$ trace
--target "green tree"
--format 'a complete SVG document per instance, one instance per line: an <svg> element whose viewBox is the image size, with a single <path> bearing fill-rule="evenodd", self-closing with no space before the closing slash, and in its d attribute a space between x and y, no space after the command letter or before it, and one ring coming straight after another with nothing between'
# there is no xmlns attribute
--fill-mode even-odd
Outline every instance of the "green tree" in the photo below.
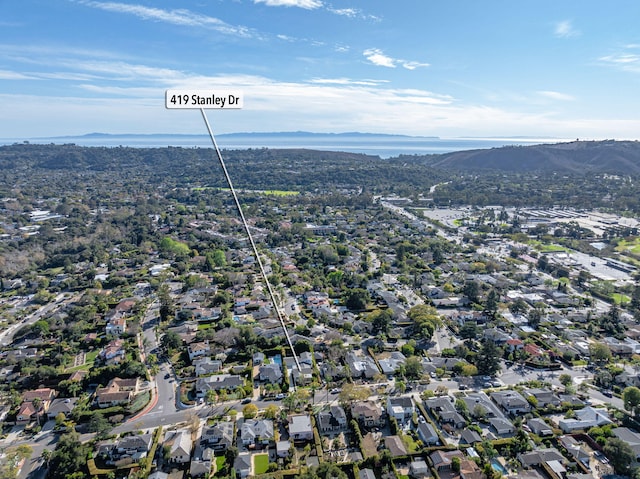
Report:
<svg viewBox="0 0 640 479"><path fill-rule="evenodd" d="M474 280L470 280L465 282L463 289L463 293L471 302L476 303L479 301L479 296L480 288L478 282Z"/></svg>
<svg viewBox="0 0 640 479"><path fill-rule="evenodd" d="M497 312L498 308L499 300L499 296L495 289L491 289L486 298L484 310L489 316L494 317Z"/></svg>
<svg viewBox="0 0 640 479"><path fill-rule="evenodd" d="M244 418L248 419L252 419L256 417L258 413L258 407L254 404L247 404L242 410Z"/></svg>
<svg viewBox="0 0 640 479"><path fill-rule="evenodd" d="M616 437L609 438L603 448L604 452L609 459L617 474L628 475L631 470L631 465L635 459L635 455L629 444Z"/></svg>
<svg viewBox="0 0 640 479"><path fill-rule="evenodd" d="M590 357L596 364L601 365L607 363L612 357L611 351L607 345L603 343L594 343L590 345Z"/></svg>
<svg viewBox="0 0 640 479"><path fill-rule="evenodd" d="M345 298L345 306L351 310L357 311L364 310L367 304L370 299L370 296L367 290L362 288L355 288L347 291Z"/></svg>
<svg viewBox="0 0 640 479"><path fill-rule="evenodd" d="M407 358L404 364L405 375L408 379L413 380L417 380L421 378L423 374L423 369L422 364L419 357L415 356L412 356Z"/></svg>
<svg viewBox="0 0 640 479"><path fill-rule="evenodd" d="M383 310L379 310L371 314L370 317L372 324L373 333L386 335L390 331L392 322L392 313L388 308Z"/></svg>
<svg viewBox="0 0 640 479"><path fill-rule="evenodd" d="M86 471L86 460L89 450L88 446L82 444L79 439L79 434L75 432L72 432L61 435L54 451L51 456L48 479L69 479L74 473L81 472L81 477L85 477L82 471Z"/></svg>
<svg viewBox="0 0 640 479"><path fill-rule="evenodd" d="M167 351L171 352L178 349L182 347L182 340L178 334L174 331L167 331L163 336L161 340L161 344Z"/></svg>
<svg viewBox="0 0 640 479"><path fill-rule="evenodd" d="M637 415L640 408L640 389L637 387L631 386L625 388L622 395L623 400L625 409L629 411L633 416Z"/></svg>
<svg viewBox="0 0 640 479"><path fill-rule="evenodd" d="M476 362L475 364L479 374L492 375L500 370L500 356L501 358L500 350L492 340L484 340L482 343L481 348L475 358Z"/></svg>

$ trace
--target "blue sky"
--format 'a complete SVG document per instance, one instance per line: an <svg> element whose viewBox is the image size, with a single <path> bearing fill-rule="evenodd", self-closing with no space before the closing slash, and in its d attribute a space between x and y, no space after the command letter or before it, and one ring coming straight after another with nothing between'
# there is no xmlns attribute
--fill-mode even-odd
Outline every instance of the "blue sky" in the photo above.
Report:
<svg viewBox="0 0 640 479"><path fill-rule="evenodd" d="M0 138L30 138L90 133L206 133L199 112L164 109L164 90L175 88L243 90L244 110L207 112L215 133L266 131L367 132L449 137L517 137L603 139L637 139L640 135L640 2L634 0L604 2L588 0L169 0L152 1L50 0L0 0Z"/></svg>

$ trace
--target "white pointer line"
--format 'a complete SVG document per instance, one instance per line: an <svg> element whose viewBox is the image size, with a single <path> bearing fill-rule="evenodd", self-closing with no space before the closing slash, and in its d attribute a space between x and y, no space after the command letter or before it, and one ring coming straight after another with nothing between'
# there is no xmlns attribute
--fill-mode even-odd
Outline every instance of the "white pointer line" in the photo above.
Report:
<svg viewBox="0 0 640 479"><path fill-rule="evenodd" d="M278 305L271 285L269 281L255 243L252 236L237 196L235 189L233 185L214 135L206 115L204 108L200 108L200 110L219 161L224 173L227 182L232 194L235 203L254 253L259 266L260 271L266 285L273 305L294 358L298 371L301 371L301 367L286 327L282 313Z"/></svg>

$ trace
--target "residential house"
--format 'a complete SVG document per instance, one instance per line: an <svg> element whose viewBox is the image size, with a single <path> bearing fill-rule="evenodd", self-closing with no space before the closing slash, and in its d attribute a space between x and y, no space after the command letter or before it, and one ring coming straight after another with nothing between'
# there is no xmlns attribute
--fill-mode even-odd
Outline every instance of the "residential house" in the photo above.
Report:
<svg viewBox="0 0 640 479"><path fill-rule="evenodd" d="M515 431L515 428L513 424L505 418L496 417L488 419L491 429L495 431L498 436L505 437L513 435Z"/></svg>
<svg viewBox="0 0 640 479"><path fill-rule="evenodd" d="M252 464L252 455L247 452L240 452L235 460L233 467L240 478L243 479L247 477L251 474Z"/></svg>
<svg viewBox="0 0 640 479"><path fill-rule="evenodd" d="M560 406L561 402L554 392L549 389L543 388L533 388L527 390L526 394L535 398L537 406L543 408L551 406Z"/></svg>
<svg viewBox="0 0 640 479"><path fill-rule="evenodd" d="M47 412L48 419L54 419L57 415L61 413L68 417L74 408L79 398L55 398L51 403Z"/></svg>
<svg viewBox="0 0 640 479"><path fill-rule="evenodd" d="M380 372L372 358L368 357L358 356L355 352L351 351L345 356L345 361L351 372L353 378L363 378L371 379Z"/></svg>
<svg viewBox="0 0 640 479"><path fill-rule="evenodd" d="M359 469L359 474L357 479L377 479L375 474L373 470L369 468Z"/></svg>
<svg viewBox="0 0 640 479"><path fill-rule="evenodd" d="M566 433L572 432L578 430L584 430L596 426L600 426L612 423L607 410L603 408L595 408L588 406L575 412L575 418L565 419L561 419L558 424L561 429Z"/></svg>
<svg viewBox="0 0 640 479"><path fill-rule="evenodd" d="M105 408L120 405L124 405L129 403L138 391L139 383L139 378L127 379L116 378L111 380L106 387L96 389L95 396L95 401L99 408Z"/></svg>
<svg viewBox="0 0 640 479"><path fill-rule="evenodd" d="M107 345L100 353L99 355L107 365L116 364L123 360L126 353L124 349L124 341L120 339L116 339L107 344Z"/></svg>
<svg viewBox="0 0 640 479"><path fill-rule="evenodd" d="M368 428L375 427L382 427L384 424L384 420L382 408L376 403L373 401L369 400L367 401L359 401L351 404L351 416L361 425Z"/></svg>
<svg viewBox="0 0 640 479"><path fill-rule="evenodd" d="M208 340L201 342L193 342L188 345L187 350L190 361L192 361L197 358L209 355L211 351Z"/></svg>
<svg viewBox="0 0 640 479"><path fill-rule="evenodd" d="M491 397L504 411L513 416L525 414L531 411L531 406L525 398L516 391L509 390L507 391L499 391L491 393Z"/></svg>
<svg viewBox="0 0 640 479"><path fill-rule="evenodd" d="M285 458L289 457L291 449L291 443L287 440L280 440L282 441L277 441L276 446L276 456L279 458Z"/></svg>
<svg viewBox="0 0 640 479"><path fill-rule="evenodd" d="M215 451L211 448L199 442L195 445L193 457L190 464L189 473L190 477L194 478L199 477L208 477L211 472L212 466L215 459Z"/></svg>
<svg viewBox="0 0 640 479"><path fill-rule="evenodd" d="M470 429L464 429L460 434L459 444L467 444L472 445L479 442L482 442L482 437L477 431Z"/></svg>
<svg viewBox="0 0 640 479"><path fill-rule="evenodd" d="M394 417L399 423L403 423L412 419L413 414L415 410L412 399L409 397L399 396L401 397L388 397L387 402L387 413L390 417Z"/></svg>
<svg viewBox="0 0 640 479"><path fill-rule="evenodd" d="M431 476L429 467L424 459L418 458L412 460L409 467L409 476L419 479L427 478Z"/></svg>
<svg viewBox="0 0 640 479"><path fill-rule="evenodd" d="M164 444L169 447L169 461L174 463L185 464L190 461L192 449L191 432L189 429L179 429L179 430L168 432L165 438Z"/></svg>
<svg viewBox="0 0 640 479"><path fill-rule="evenodd" d="M244 446L251 447L251 446L266 447L274 440L274 428L273 421L268 420L246 419L241 426L241 440Z"/></svg>
<svg viewBox="0 0 640 479"><path fill-rule="evenodd" d="M16 423L22 424L37 420L43 411L42 406L37 407L31 402L23 402L21 405L16 417Z"/></svg>
<svg viewBox="0 0 640 479"><path fill-rule="evenodd" d="M434 467L438 472L451 470L452 464L452 459L457 456L461 461L465 458L464 454L460 450L448 451L436 450L429 455Z"/></svg>
<svg viewBox="0 0 640 479"><path fill-rule="evenodd" d="M221 374L220 375L216 375L201 377L196 380L196 396L199 398L204 398L209 390L219 391L222 390L232 391L243 386L244 382L243 378L237 375Z"/></svg>
<svg viewBox="0 0 640 479"><path fill-rule="evenodd" d="M486 479L486 477L480 469L478 465L475 461L466 458L460 461L460 479Z"/></svg>
<svg viewBox="0 0 640 479"><path fill-rule="evenodd" d="M425 445L435 445L439 443L439 438L435 428L421 417L422 421L419 421L417 428L418 437L420 438Z"/></svg>
<svg viewBox="0 0 640 479"><path fill-rule="evenodd" d="M542 418L532 418L527 421L527 425L533 433L539 436L546 436L553 435L553 431L552 427L547 424Z"/></svg>
<svg viewBox="0 0 640 479"><path fill-rule="evenodd" d="M322 411L317 414L317 425L318 429L321 434L334 434L342 432L347 429L347 416L342 406L332 405L328 411Z"/></svg>
<svg viewBox="0 0 640 479"><path fill-rule="evenodd" d="M401 352L394 351L389 358L378 359L378 363L383 374L390 376L394 376L395 372L400 366L404 365L406 358Z"/></svg>
<svg viewBox="0 0 640 479"><path fill-rule="evenodd" d="M106 334L109 335L118 336L123 335L126 331L126 317L114 317L107 322L105 329Z"/></svg>
<svg viewBox="0 0 640 479"><path fill-rule="evenodd" d="M153 441L153 434L141 434L139 435L125 436L116 443L114 447L113 457L116 458L121 459L125 457L130 457L134 463L136 462L145 457L146 457L151 448Z"/></svg>
<svg viewBox="0 0 640 479"><path fill-rule="evenodd" d="M204 426L200 440L202 444L209 446L217 452L223 452L233 445L234 437L234 423L230 421L223 421L211 426Z"/></svg>
<svg viewBox="0 0 640 479"><path fill-rule="evenodd" d="M640 433L637 432L626 427L617 427L612 431L615 436L626 443L630 446L636 458L636 462L640 461Z"/></svg>
<svg viewBox="0 0 640 479"><path fill-rule="evenodd" d="M283 378L283 374L281 365L277 363L271 363L260 366L259 371L259 381L272 384L280 384Z"/></svg>
<svg viewBox="0 0 640 479"><path fill-rule="evenodd" d="M265 359L265 354L261 352L255 352L252 357L253 361L253 366L259 366L263 364L266 358Z"/></svg>
<svg viewBox="0 0 640 479"><path fill-rule="evenodd" d="M569 453L576 461L581 463L585 467L589 469L590 462L591 456L590 451L586 449L581 441L576 440L573 436L568 435L564 435L558 438L560 443Z"/></svg>
<svg viewBox="0 0 640 479"><path fill-rule="evenodd" d="M23 392L21 398L23 402L31 402L36 399L40 400L46 410L57 395L57 391L55 389L47 388L37 388L39 389L30 390Z"/></svg>
<svg viewBox="0 0 640 479"><path fill-rule="evenodd" d="M289 424L288 426L290 439L296 442L310 441L313 440L313 429L311 423L311 417L308 415L291 415L288 419Z"/></svg>
<svg viewBox="0 0 640 479"><path fill-rule="evenodd" d="M437 397L428 399L425 403L441 424L451 424L454 428L459 429L466 426L466 420L455 408L454 404L451 397L446 396L444 397Z"/></svg>
<svg viewBox="0 0 640 479"><path fill-rule="evenodd" d="M396 435L392 436L388 436L384 438L384 443L385 447L389 450L392 457L405 456L409 453L408 452L402 440L399 436Z"/></svg>
<svg viewBox="0 0 640 479"><path fill-rule="evenodd" d="M295 367L291 369L291 375L296 386L303 386L311 383L313 379L313 370L310 366L301 364L301 368L299 369Z"/></svg>
<svg viewBox="0 0 640 479"><path fill-rule="evenodd" d="M567 462L563 455L555 448L538 449L533 451L518 454L517 458L523 467L527 468L535 466L539 466L545 463L548 463L552 461Z"/></svg>
<svg viewBox="0 0 640 479"><path fill-rule="evenodd" d="M505 418L505 417L500 408L494 403L490 399L484 392L479 392L477 393L472 393L461 399L465 402L468 411L475 416L482 415L488 418L496 417Z"/></svg>
<svg viewBox="0 0 640 479"><path fill-rule="evenodd" d="M222 368L223 362L217 359L213 359L207 356L201 358L195 359L192 363L194 367L195 376L198 377L214 374L220 372Z"/></svg>

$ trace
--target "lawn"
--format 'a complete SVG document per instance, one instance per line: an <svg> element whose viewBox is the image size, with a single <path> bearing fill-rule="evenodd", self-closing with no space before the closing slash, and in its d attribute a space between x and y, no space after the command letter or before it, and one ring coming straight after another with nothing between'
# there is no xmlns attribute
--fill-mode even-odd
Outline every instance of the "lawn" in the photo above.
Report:
<svg viewBox="0 0 640 479"><path fill-rule="evenodd" d="M636 238L631 241L623 240L619 241L615 249L621 252L627 251L640 256L640 238Z"/></svg>
<svg viewBox="0 0 640 479"><path fill-rule="evenodd" d="M612 296L613 301L618 305L627 304L631 301L631 298L627 295L626 295L619 293L613 293Z"/></svg>
<svg viewBox="0 0 640 479"><path fill-rule="evenodd" d="M215 458L216 468L216 472L223 470L225 463L225 456L216 456Z"/></svg>
<svg viewBox="0 0 640 479"><path fill-rule="evenodd" d="M268 468L269 462L269 454L257 454L253 456L254 466L254 474L256 475L266 473Z"/></svg>

